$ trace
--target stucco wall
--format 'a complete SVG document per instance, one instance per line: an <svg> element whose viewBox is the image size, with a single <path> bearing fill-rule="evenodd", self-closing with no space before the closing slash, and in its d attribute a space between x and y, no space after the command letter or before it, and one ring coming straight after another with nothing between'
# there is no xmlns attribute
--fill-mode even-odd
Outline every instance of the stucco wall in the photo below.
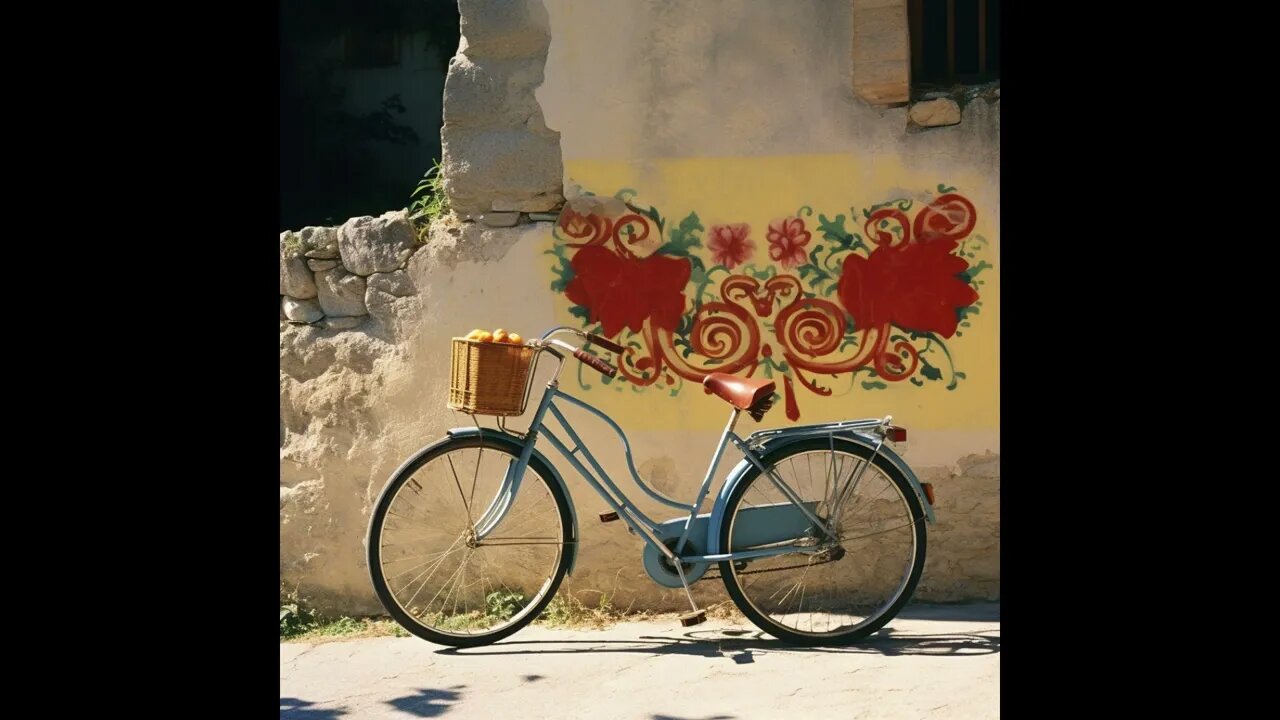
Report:
<svg viewBox="0 0 1280 720"><path fill-rule="evenodd" d="M446 410L448 339L477 327L504 327L530 337L555 323L597 328L622 312L591 292L594 270L569 243L592 242L600 220L626 229L595 244L621 255L643 285L683 297L680 316L648 308L643 325L615 332L634 348L627 375L606 385L590 370L565 374L561 387L608 411L628 430L640 472L661 492L691 501L726 415L726 406L697 387L695 373L739 364L739 374L772 375L786 396L758 427L748 418L741 429L890 414L911 433L907 461L936 486L938 524L930 529L929 560L916 597L932 601L999 597L999 94L966 103L959 125L922 130L908 123L909 108L870 107L852 95L850 3L842 1L635 2L630 0L529 0L524 16L504 5L498 19L533 17L539 34L551 29L543 83L533 91L543 118L531 131L558 133L568 197L620 193L639 213L572 205L583 214L501 230L451 219L437 223L405 268L418 295L409 321L380 336L374 324L337 333L282 323L282 412L292 419L282 441L282 577L327 608L350 612L376 611L359 547L370 504L402 457L471 418ZM590 601L595 590L614 593L614 606L680 608L681 595L652 584L638 564L643 545L620 522L602 526L594 517L608 507L567 467L563 468L583 527L577 570L566 587ZM955 326L879 304L873 328L859 297L840 289L841 270L889 256L913 229L917 239L956 244L951 256L964 262L964 294L950 264L900 293L949 298L958 309ZM797 290L849 340L837 350L806 354L825 342L821 323L788 335L784 286ZM614 435L578 410L565 411L622 488L632 490ZM710 323L714 304L737 305L738 340L692 342ZM669 286L669 261L691 266L690 282L670 290ZM704 601L726 599L718 582L703 582L694 589ZM462 2L463 19L479 23L489 2ZM757 286L734 297L723 283L737 274ZM632 497L656 519L674 515L636 492ZM501 198L501 172L472 185ZM878 363L870 354L878 334L904 337L886 346ZM840 372L804 369L844 363ZM720 479L737 458L727 458L717 471ZM476 207L497 207L478 195Z"/></svg>
<svg viewBox="0 0 1280 720"><path fill-rule="evenodd" d="M879 377L882 388L864 389L868 375L823 381L837 389L834 397L820 397L792 379L801 422L891 414L912 431L908 461L939 488L939 522L931 534L930 559L919 596L940 599L999 596L999 94L965 98L960 124L923 130L909 122L909 107L873 108L853 93L853 3L843 0L723 0L693 3L615 0L545 0L552 36L543 84L536 93L548 125L560 133L567 185L607 196L627 187L633 205L656 208L666 221L666 240L675 224L694 212L703 228L695 255L712 264L707 241L714 228L746 227L755 251L735 273L754 260L755 271L796 274L768 257L770 229L798 219L810 236L805 251L832 244L819 222L844 216L843 230L873 244L863 211L890 200L910 199L905 215L912 220L943 195L958 194L972 203L977 222L960 244L970 271L979 266L978 302L945 345L962 379L936 381L920 374L895 382ZM662 475L679 498L691 497L724 418L723 407L686 383L673 399L665 392L603 392L598 382L585 394L638 432L632 439L642 463L674 469ZM765 418L764 426L789 424L781 407ZM761 345L768 344L771 313L760 319ZM567 311L573 303L561 296L559 319L577 322ZM803 286L821 298L826 285L810 286ZM731 273L714 274L711 291Z"/></svg>

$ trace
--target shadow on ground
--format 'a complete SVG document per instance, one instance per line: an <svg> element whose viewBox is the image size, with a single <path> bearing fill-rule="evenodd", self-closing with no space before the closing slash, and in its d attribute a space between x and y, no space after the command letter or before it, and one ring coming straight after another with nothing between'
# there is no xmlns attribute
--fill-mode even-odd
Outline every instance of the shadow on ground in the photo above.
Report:
<svg viewBox="0 0 1280 720"><path fill-rule="evenodd" d="M333 720L347 714L346 710L340 709L314 708L315 703L291 697L281 697L280 702L280 720Z"/></svg>
<svg viewBox="0 0 1280 720"><path fill-rule="evenodd" d="M1000 642L999 629L967 633L915 634L898 634L890 627L883 629L866 641L847 647L804 647L788 644L767 636L757 630L718 630L693 631L678 637L640 636L635 640L584 640L506 641L483 647L470 649L442 648L435 653L446 655L496 655L590 653L635 653L653 655L688 655L712 658L726 657L738 664L753 663L755 654L773 652L851 654L877 654L885 656L925 655L947 657L961 657L999 653Z"/></svg>
<svg viewBox="0 0 1280 720"><path fill-rule="evenodd" d="M461 698L460 690L465 689L466 685L460 685L447 689L422 688L410 694L384 702L404 713L418 717L437 717L449 711ZM316 708L314 702L283 696L280 700L280 720L332 720L348 714L348 710L341 708Z"/></svg>
<svg viewBox="0 0 1280 720"><path fill-rule="evenodd" d="M459 690L465 689L464 684L452 688L439 690L426 688L420 689L409 695L393 699L386 703L405 713L419 717L436 717L445 713L460 699Z"/></svg>
<svg viewBox="0 0 1280 720"><path fill-rule="evenodd" d="M914 620L953 621L960 622L1000 622L1000 605L996 603L957 603L955 604L931 604L909 605L899 612L895 618Z"/></svg>

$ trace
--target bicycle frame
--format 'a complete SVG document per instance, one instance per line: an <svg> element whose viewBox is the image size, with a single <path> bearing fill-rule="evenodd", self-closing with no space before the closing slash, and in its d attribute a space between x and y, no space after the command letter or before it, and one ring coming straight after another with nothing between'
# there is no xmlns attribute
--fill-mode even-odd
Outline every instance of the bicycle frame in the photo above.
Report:
<svg viewBox="0 0 1280 720"><path fill-rule="evenodd" d="M741 412L735 408L713 454L695 501L690 505L666 497L646 484L635 468L631 446L623 429L604 412L559 389L558 376L564 359L548 383L524 437L506 430L506 436L523 445L518 460L511 464L494 499L474 524L475 538L478 545L499 526L511 506L539 438L544 437L645 543L672 563L683 582L686 573L681 564L695 565L687 571L694 581L706 570L706 563L757 558L822 549L822 540L835 538L834 532L813 512L817 502L805 503L762 459L770 450L796 440L823 435L857 442L884 456L907 474L931 524L935 517L917 478L900 458L884 445L884 432L892 418L850 421L759 431L744 439L734 431ZM583 409L604 421L620 437L631 478L648 496L662 504L687 513L685 517L658 523L636 507L605 471L555 402L559 399ZM717 547L728 497L748 469L753 466L766 475L790 502L751 509L752 521L743 525L744 545L773 545L737 551ZM707 495L717 467L730 443L742 454L743 460L731 471L709 514L697 514ZM871 460L858 465L857 476L850 479L835 499L834 510L849 496ZM802 547L792 542L809 529L817 529L828 537ZM705 542L706 553L684 555L684 550L695 531ZM558 421L572 448L546 425L548 413ZM770 512L776 508L786 509L792 507L799 509L805 522L800 524L795 513ZM450 435L480 432L475 428L457 428ZM669 548L663 541L675 540L675 548Z"/></svg>

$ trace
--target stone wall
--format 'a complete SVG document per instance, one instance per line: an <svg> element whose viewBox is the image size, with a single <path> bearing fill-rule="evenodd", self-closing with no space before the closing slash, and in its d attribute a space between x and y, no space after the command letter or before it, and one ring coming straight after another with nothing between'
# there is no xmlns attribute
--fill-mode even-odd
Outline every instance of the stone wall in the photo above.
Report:
<svg viewBox="0 0 1280 720"><path fill-rule="evenodd" d="M496 230L448 217L434 224L427 241L419 243L402 211L375 218L354 218L340 227L310 228L280 235L281 293L280 352L281 427L280 449L281 581L324 610L345 613L373 613L379 611L369 584L362 546L370 505L402 458L462 422L444 408L448 377L448 338L457 332L457 322L479 322L472 315L482 311L485 284L473 272L463 272L472 292L458 294L451 288L459 265L478 269L480 276L524 236L547 223Z"/></svg>
<svg viewBox="0 0 1280 720"><path fill-rule="evenodd" d="M404 210L380 216L352 218L340 227L306 227L297 232L289 231L279 234L281 322L299 323L337 330L352 329L369 320L386 330L393 329L396 314L409 306L408 300L416 293L405 271L406 263L419 244Z"/></svg>

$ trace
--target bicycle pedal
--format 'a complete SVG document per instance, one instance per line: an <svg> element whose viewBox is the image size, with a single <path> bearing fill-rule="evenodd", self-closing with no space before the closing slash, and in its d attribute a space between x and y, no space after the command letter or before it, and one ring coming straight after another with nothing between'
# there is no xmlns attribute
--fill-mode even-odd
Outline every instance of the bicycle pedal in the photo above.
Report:
<svg viewBox="0 0 1280 720"><path fill-rule="evenodd" d="M610 511L608 512L603 512L599 514L600 521L603 523L606 523L618 520L620 515L615 511Z"/></svg>
<svg viewBox="0 0 1280 720"><path fill-rule="evenodd" d="M688 627L700 624L706 621L706 614L705 610L700 610L680 616L679 620L682 626Z"/></svg>

